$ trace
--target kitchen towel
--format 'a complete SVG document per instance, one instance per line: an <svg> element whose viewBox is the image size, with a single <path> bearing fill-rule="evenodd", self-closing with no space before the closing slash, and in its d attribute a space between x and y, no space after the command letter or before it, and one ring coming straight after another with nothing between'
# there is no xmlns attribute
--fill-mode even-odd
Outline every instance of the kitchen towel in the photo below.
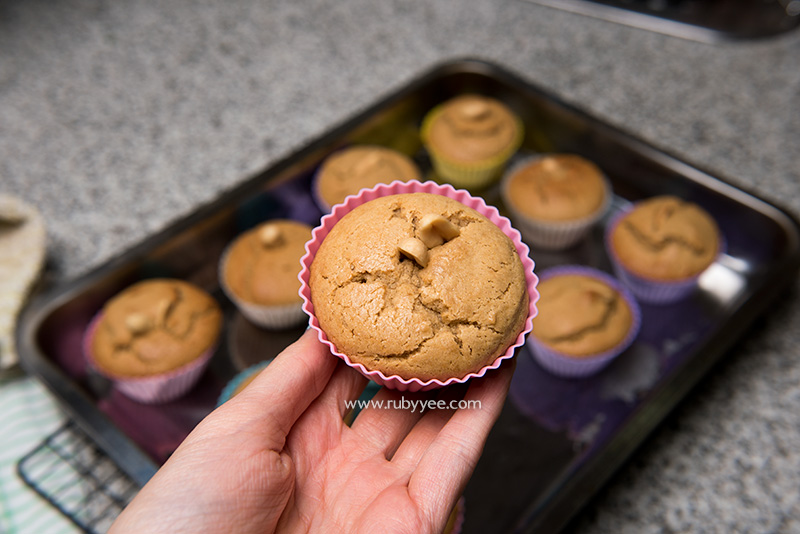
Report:
<svg viewBox="0 0 800 534"><path fill-rule="evenodd" d="M17 462L65 422L66 418L53 398L34 378L23 377L0 382L0 469L0 534L76 534L82 531L22 481L17 472Z"/></svg>

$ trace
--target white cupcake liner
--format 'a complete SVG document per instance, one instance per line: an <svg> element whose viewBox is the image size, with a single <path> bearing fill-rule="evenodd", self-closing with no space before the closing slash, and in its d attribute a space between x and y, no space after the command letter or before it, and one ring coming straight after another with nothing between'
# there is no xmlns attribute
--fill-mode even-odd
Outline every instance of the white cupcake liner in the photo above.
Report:
<svg viewBox="0 0 800 534"><path fill-rule="evenodd" d="M545 155L531 155L520 160L512 166L504 176L501 185L501 194L503 201L511 216L513 222L522 234L524 239L532 245L542 249L553 250L565 249L579 242L588 232L591 228L605 216L611 204L612 196L612 190L609 180L603 175L602 179L605 189L604 202L596 212L586 217L570 221L556 222L535 220L516 209L508 194L508 188L511 178L525 166Z"/></svg>
<svg viewBox="0 0 800 534"><path fill-rule="evenodd" d="M195 385L202 375L216 350L216 343L196 359L178 368L168 372L146 377L128 377L112 374L99 367L94 358L92 348L92 341L102 316L102 311L92 319L83 337L83 349L88 365L99 374L111 380L115 389L131 399L144 404L154 404L165 403L183 396Z"/></svg>
<svg viewBox="0 0 800 534"><path fill-rule="evenodd" d="M610 349L594 355L575 357L556 350L546 345L536 337L535 329L528 338L527 345L534 359L546 370L558 376L568 378L579 378L589 376L600 371L630 346L638 334L641 324L641 312L638 304L632 294L626 289L622 283L606 273L590 267L575 265L567 265L548 269L542 274L539 280L543 281L557 276L572 275L581 275L598 279L616 290L628 304L632 317L630 329L622 341Z"/></svg>
<svg viewBox="0 0 800 534"><path fill-rule="evenodd" d="M231 243L224 251L220 258L218 269L218 277L220 286L225 294L234 304L241 313L250 321L258 326L268 329L277 330L290 328L306 322L307 317L302 309L302 300L291 304L270 306L257 304L241 299L227 284L225 274L227 259L233 243Z"/></svg>
<svg viewBox="0 0 800 534"><path fill-rule="evenodd" d="M501 216L496 208L486 204L482 198L474 196L464 190L458 190L450 185L441 185L431 181L422 183L414 180L407 182L396 181L389 184L380 184L370 189L364 189L356 196L349 196L344 203L334 206L332 212L322 218L320 225L312 231L312 240L306 243L306 253L301 260L302 269L298 277L301 282L300 294L303 299L303 310L308 314L310 327L316 331L320 342L328 346L333 354L371 380L390 389L412 392L430 390L457 383L466 383L470 378L482 377L488 370L499 368L503 361L514 357L516 349L524 343L525 337L531 330L536 311L538 277L534 272L534 261L530 258L528 247L506 217ZM377 370L369 370L363 364L353 361L344 353L338 350L323 331L315 314L309 284L310 267L316 253L324 239L338 221L355 208L373 199L391 195L417 192L437 194L454 199L484 215L502 230L511 240L521 260L527 284L529 299L528 313L523 328L504 353L478 371L462 376L451 377L445 380L432 379L425 381L414 377L407 379L394 375L388 376Z"/></svg>
<svg viewBox="0 0 800 534"><path fill-rule="evenodd" d="M664 281L648 278L637 274L626 268L616 254L611 241L611 237L615 229L625 215L629 213L632 207L614 215L607 226L604 238L606 250L611 261L613 269L616 275L640 301L652 304L667 304L683 300L692 294L695 290L702 271L693 276L681 279ZM720 233L718 255L724 252L726 246L724 238Z"/></svg>

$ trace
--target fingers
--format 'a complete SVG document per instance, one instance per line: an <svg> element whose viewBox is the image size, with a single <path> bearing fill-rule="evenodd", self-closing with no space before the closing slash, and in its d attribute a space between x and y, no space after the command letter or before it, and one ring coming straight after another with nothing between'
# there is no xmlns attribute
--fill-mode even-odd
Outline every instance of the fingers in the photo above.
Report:
<svg viewBox="0 0 800 534"><path fill-rule="evenodd" d="M288 347L275 358L246 389L225 404L212 415L237 419L239 424L254 425L261 430L266 441L265 445L275 450L281 450L285 442L286 435L300 416L327 386L339 360L330 353L329 349L318 340L313 330L307 330L297 341Z"/></svg>
<svg viewBox="0 0 800 534"><path fill-rule="evenodd" d="M425 453L454 413L453 409L428 410L410 431L391 458L392 463L402 470L410 473L414 471ZM447 389L449 391L455 387Z"/></svg>
<svg viewBox="0 0 800 534"><path fill-rule="evenodd" d="M443 525L470 477L481 454L488 434L498 417L505 400L513 371L513 365L506 364L498 370L471 384L464 399L480 401L480 409L458 409L444 425L424 452L409 482L409 494L434 525ZM438 422L433 417L426 432L431 433ZM407 454L402 461L413 462L413 454Z"/></svg>
<svg viewBox="0 0 800 534"><path fill-rule="evenodd" d="M374 397L374 401L359 413L351 427L357 439L373 450L381 453L388 459L392 457L400 444L422 416L422 410L417 407L421 402L431 398L430 394L416 394L400 392L383 388ZM408 401L411 407L405 408L400 406L403 400Z"/></svg>
<svg viewBox="0 0 800 534"><path fill-rule="evenodd" d="M324 391L315 402L315 410L317 404L322 409L338 414L338 419L342 420L348 409L345 401L351 401L357 399L366 386L367 379L357 371L340 361L338 366Z"/></svg>

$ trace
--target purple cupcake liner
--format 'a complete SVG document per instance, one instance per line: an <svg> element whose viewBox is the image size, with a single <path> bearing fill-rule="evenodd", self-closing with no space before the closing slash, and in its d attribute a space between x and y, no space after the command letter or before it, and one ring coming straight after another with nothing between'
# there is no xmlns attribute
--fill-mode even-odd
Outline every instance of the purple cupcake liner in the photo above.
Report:
<svg viewBox="0 0 800 534"><path fill-rule="evenodd" d="M423 183L413 180L408 182L395 181L390 184L380 184L370 189L362 189L358 195L348 197L343 203L335 205L330 213L323 217L319 226L312 231L312 239L306 243L306 254L302 257L299 278L301 282L300 296L303 300L303 309L310 318L309 324L317 333L319 341L328 346L334 355L369 379L388 388L407 392L426 391L457 383L464 383L472 378L481 377L489 370L498 368L504 360L513 358L516 348L524 344L525 337L531 330L536 311L538 277L533 273L534 263L529 254L529 248L522 240L520 234L506 217L501 216L496 208L487 204L482 198L474 196L464 190L458 190L449 184L441 185L431 181ZM416 378L405 379L396 375L388 376L377 370L370 370L360 363L354 362L345 354L338 350L323 331L315 314L308 283L311 263L322 242L337 222L355 208L371 200L385 196L418 192L442 195L458 201L484 215L502 230L511 240L521 260L525 274L529 297L528 315L522 330L504 353L478 371L462 377L452 377L445 380L432 379L426 381Z"/></svg>
<svg viewBox="0 0 800 534"><path fill-rule="evenodd" d="M580 378L599 372L631 345L638 334L641 324L641 313L638 303L631 293L620 281L604 272L589 267L577 265L567 265L548 269L540 277L540 282L557 276L574 275L579 275L591 277L599 280L613 288L621 295L628 305L632 315L631 327L623 340L612 348L594 355L577 357L569 355L551 348L536 338L535 329L528 338L527 345L536 361L548 371L556 375L567 378Z"/></svg>
<svg viewBox="0 0 800 534"><path fill-rule="evenodd" d="M102 369L96 364L91 347L93 338L102 317L102 311L95 315L84 334L83 341L83 351L89 366L99 374L111 380L115 388L128 397L136 401L146 404L153 404L164 403L179 398L190 390L201 377L216 349L214 345L197 358L183 366L168 372L146 377L126 377L112 374Z"/></svg>
<svg viewBox="0 0 800 534"><path fill-rule="evenodd" d="M314 172L311 185L311 195L314 201L324 215L330 213L332 207L323 199L319 189L319 179L323 166L322 162Z"/></svg>
<svg viewBox="0 0 800 534"><path fill-rule="evenodd" d="M613 233L623 217L633 209L629 208L614 215L607 226L604 237L605 247L612 264L615 274L630 290L640 301L652 304L667 304L679 301L688 297L695 291L699 278L703 271L693 276L683 279L667 281L653 279L641 276L626 268L615 253L611 240ZM718 256L724 252L726 248L725 237L720 234Z"/></svg>

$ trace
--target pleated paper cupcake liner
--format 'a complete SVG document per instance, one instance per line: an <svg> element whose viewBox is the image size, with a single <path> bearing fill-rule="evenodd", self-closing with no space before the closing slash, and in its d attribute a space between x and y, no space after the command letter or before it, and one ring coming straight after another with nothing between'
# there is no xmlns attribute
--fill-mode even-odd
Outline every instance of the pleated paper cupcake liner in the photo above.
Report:
<svg viewBox="0 0 800 534"><path fill-rule="evenodd" d="M632 321L629 329L622 341L613 347L594 355L576 357L556 350L548 346L536 337L535 331L528 337L527 344L534 359L546 370L558 376L568 378L578 378L592 375L598 372L608 365L631 345L638 334L641 324L641 312L638 304L633 296L620 281L601 271L589 267L572 265L550 268L541 275L541 282L558 276L575 275L587 276L599 280L613 288L619 293L628 305L632 315Z"/></svg>
<svg viewBox="0 0 800 534"><path fill-rule="evenodd" d="M229 245L221 256L218 270L220 286L225 294L234 304L239 311L249 320L256 325L267 329L276 330L291 328L305 322L307 317L302 309L302 302L280 305L263 305L249 302L239 297L227 284L225 274L227 259L232 245Z"/></svg>
<svg viewBox="0 0 800 534"><path fill-rule="evenodd" d="M515 118L517 125L515 137L503 151L496 155L479 162L469 163L458 162L446 157L428 142L431 126L443 110L443 106L439 105L430 110L424 118L421 128L421 138L429 155L435 172L442 178L456 187L461 187L469 189L478 189L488 186L500 177L508 161L520 147L524 138L524 125L520 119Z"/></svg>
<svg viewBox="0 0 800 534"><path fill-rule="evenodd" d="M688 298L697 288L697 283L702 272L686 278L675 280L660 280L644 277L633 272L624 265L616 254L612 245L611 238L615 229L622 219L630 210L626 210L615 215L608 224L604 237L606 250L611 261L613 269L616 275L641 302L656 304L668 304ZM718 256L724 252L726 248L725 236L720 235Z"/></svg>
<svg viewBox="0 0 800 534"><path fill-rule="evenodd" d="M501 186L501 196L514 224L520 231L524 239L534 247L550 250L563 250L576 244L605 216L611 203L612 193L610 182L604 177L605 192L604 201L596 212L576 220L559 222L537 220L519 211L515 206L508 194L508 186L513 175L527 165L544 156L534 155L525 158L516 163L505 173Z"/></svg>
<svg viewBox="0 0 800 534"><path fill-rule="evenodd" d="M95 361L92 349L92 342L98 326L102 318L102 311L93 318L84 334L83 343L83 349L88 365L99 374L109 379L117 390L133 400L146 404L154 404L165 403L183 396L196 384L205 370L216 349L216 344L187 364L168 372L146 377L129 377L112 374L99 367Z"/></svg>

